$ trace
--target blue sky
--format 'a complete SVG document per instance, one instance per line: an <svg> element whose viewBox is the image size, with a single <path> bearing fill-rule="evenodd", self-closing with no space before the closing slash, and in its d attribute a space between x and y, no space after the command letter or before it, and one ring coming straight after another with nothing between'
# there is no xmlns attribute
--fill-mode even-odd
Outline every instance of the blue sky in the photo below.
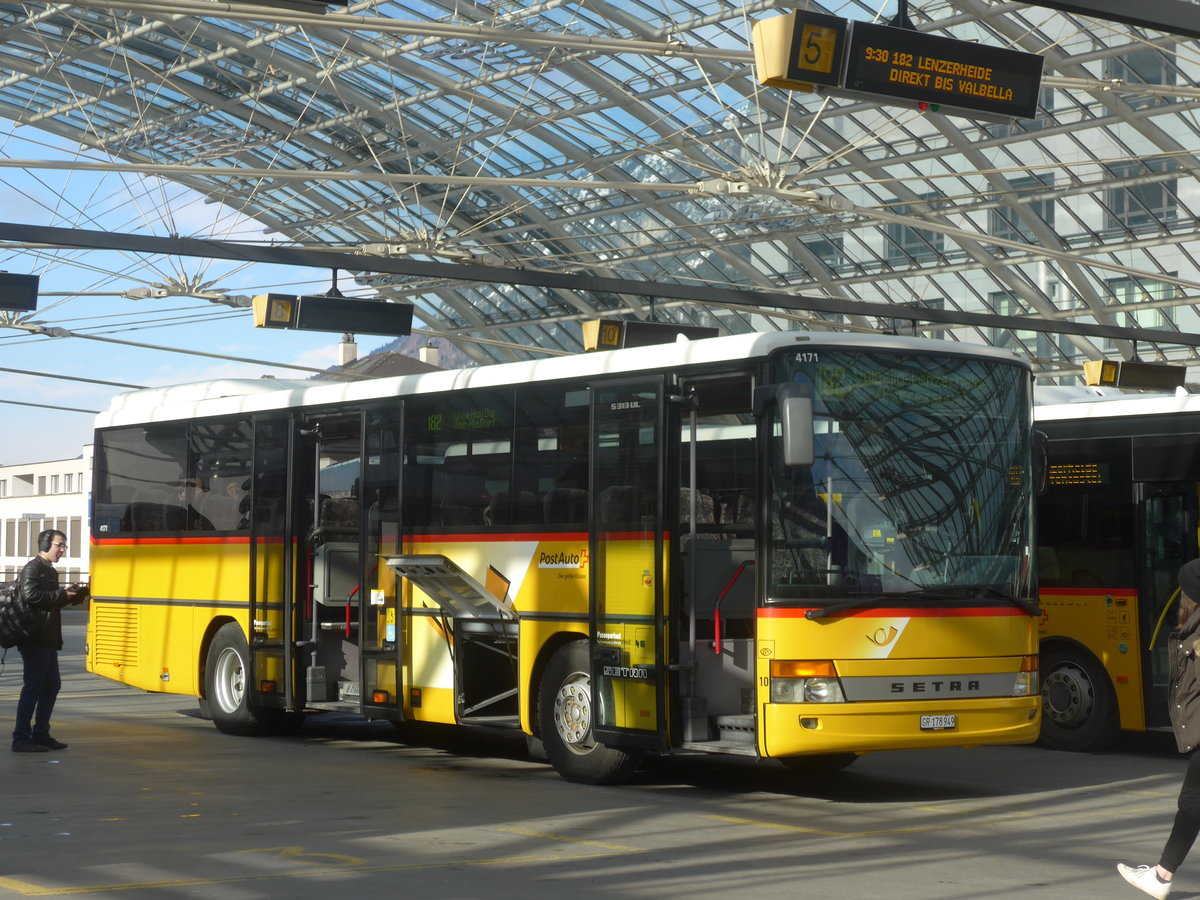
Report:
<svg viewBox="0 0 1200 900"><path fill-rule="evenodd" d="M39 307L31 319L76 332L167 348L161 351L84 338L48 338L0 326L0 367L149 386L228 377L308 378L311 373L264 365L206 358L196 352L320 368L335 364L340 334L253 328L251 313L196 298L129 299L124 293L164 283L204 285L207 290L250 296L267 292L324 293L332 283L330 271L86 250L0 245L0 270L40 276ZM266 235L256 223L158 178L48 169L0 168L0 221L160 236L173 235L241 241L262 240ZM120 388L0 371L0 400L42 404L50 409L0 403L0 465L76 457L90 438L94 415L67 409L103 410ZM0 119L0 160L96 159L59 139ZM386 337L358 336L359 356L392 340ZM348 296L370 296L354 286L351 276L341 272L337 286Z"/></svg>

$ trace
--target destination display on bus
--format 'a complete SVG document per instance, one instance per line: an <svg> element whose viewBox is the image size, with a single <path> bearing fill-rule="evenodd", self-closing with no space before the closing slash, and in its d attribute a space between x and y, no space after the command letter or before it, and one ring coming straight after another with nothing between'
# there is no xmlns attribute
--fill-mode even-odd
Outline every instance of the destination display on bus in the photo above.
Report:
<svg viewBox="0 0 1200 900"><path fill-rule="evenodd" d="M1101 485L1109 483L1109 467L1107 463L1095 462L1051 463L1047 471L1047 481L1050 486Z"/></svg>

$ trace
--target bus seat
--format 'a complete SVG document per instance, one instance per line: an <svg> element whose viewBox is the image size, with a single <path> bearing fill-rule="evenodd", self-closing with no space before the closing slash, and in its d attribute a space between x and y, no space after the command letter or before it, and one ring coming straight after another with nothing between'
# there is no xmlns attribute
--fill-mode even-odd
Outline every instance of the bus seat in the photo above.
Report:
<svg viewBox="0 0 1200 900"><path fill-rule="evenodd" d="M744 493L737 494L734 516L730 521L741 524L753 523L754 517L753 501L750 496Z"/></svg>
<svg viewBox="0 0 1200 900"><path fill-rule="evenodd" d="M716 524L716 506L711 495L701 492L697 495L697 512L696 521L697 525ZM685 523L689 522L691 488L684 487L680 489L680 521Z"/></svg>
<svg viewBox="0 0 1200 900"><path fill-rule="evenodd" d="M547 492L543 500L544 519L546 524L583 524L587 517L587 491L576 488L556 488Z"/></svg>
<svg viewBox="0 0 1200 900"><path fill-rule="evenodd" d="M720 539L720 529L717 518L718 507L710 494L698 492L696 503L696 516L695 531L698 539ZM679 515L681 540L688 538L692 530L689 519L691 493L690 488L680 488L680 510Z"/></svg>
<svg viewBox="0 0 1200 900"><path fill-rule="evenodd" d="M491 498L483 514L485 524L493 525L541 523L541 510L533 494L527 491L521 492L514 498L508 491L497 491Z"/></svg>
<svg viewBox="0 0 1200 900"><path fill-rule="evenodd" d="M336 537L357 537L359 522L359 509L357 500L350 497L323 497L321 502L319 528L319 535L327 540Z"/></svg>
<svg viewBox="0 0 1200 900"><path fill-rule="evenodd" d="M615 524L634 525L640 528L640 519L637 502L636 489L630 485L612 485L600 491L599 500L599 521L608 527Z"/></svg>
<svg viewBox="0 0 1200 900"><path fill-rule="evenodd" d="M143 500L138 499L129 504L122 518L121 531L161 532L167 530L165 522L164 507L162 503Z"/></svg>
<svg viewBox="0 0 1200 900"><path fill-rule="evenodd" d="M462 476L446 479L444 486L445 491L441 503L442 525L483 525L483 515L488 499L484 481L481 476Z"/></svg>

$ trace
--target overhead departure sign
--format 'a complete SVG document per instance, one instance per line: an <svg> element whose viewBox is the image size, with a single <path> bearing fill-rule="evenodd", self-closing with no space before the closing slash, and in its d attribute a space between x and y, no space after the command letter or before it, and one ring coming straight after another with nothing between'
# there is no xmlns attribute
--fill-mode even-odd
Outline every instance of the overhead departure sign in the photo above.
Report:
<svg viewBox="0 0 1200 900"><path fill-rule="evenodd" d="M859 99L908 104L931 111L999 121L1036 117L1044 60L1043 56L926 34L912 29L852 21L818 13L800 11L755 22L753 33L757 79L762 84L794 90L811 91Z"/></svg>
<svg viewBox="0 0 1200 900"><path fill-rule="evenodd" d="M988 117L1035 118L1044 60L1040 55L941 37L907 29L854 21L848 45L844 86L847 91L931 104L943 112L982 113Z"/></svg>
<svg viewBox="0 0 1200 900"><path fill-rule="evenodd" d="M36 275L0 272L0 310L7 311L27 312L36 310L38 298L40 277Z"/></svg>
<svg viewBox="0 0 1200 900"><path fill-rule="evenodd" d="M411 333L414 307L410 304L392 303L382 301L323 296L300 296L271 293L253 297L253 314L255 327L259 327L396 336L404 336Z"/></svg>

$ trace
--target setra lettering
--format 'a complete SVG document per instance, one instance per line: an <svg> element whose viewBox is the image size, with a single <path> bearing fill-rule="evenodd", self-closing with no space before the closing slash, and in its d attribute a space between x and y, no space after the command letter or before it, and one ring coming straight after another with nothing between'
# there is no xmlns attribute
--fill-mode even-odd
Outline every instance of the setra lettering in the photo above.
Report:
<svg viewBox="0 0 1200 900"><path fill-rule="evenodd" d="M970 680L966 681L956 680L945 681L941 680L915 681L892 682L890 688L892 694L921 694L925 693L940 694L956 694L977 693L982 689L979 680Z"/></svg>
<svg viewBox="0 0 1200 900"><path fill-rule="evenodd" d="M605 665L602 669L602 675L609 677L613 677L646 680L650 679L650 673L648 669L637 667L631 667L613 666Z"/></svg>

